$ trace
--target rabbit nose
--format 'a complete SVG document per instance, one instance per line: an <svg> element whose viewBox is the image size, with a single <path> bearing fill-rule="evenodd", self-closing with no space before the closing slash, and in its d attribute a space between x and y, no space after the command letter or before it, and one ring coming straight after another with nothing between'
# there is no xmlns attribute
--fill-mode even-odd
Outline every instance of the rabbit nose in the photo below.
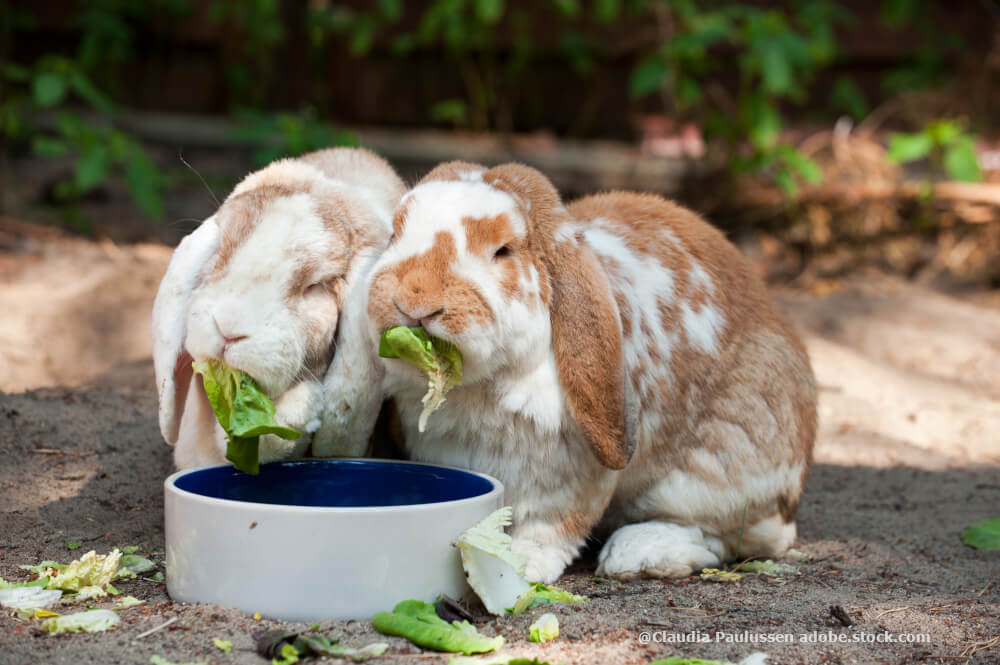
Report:
<svg viewBox="0 0 1000 665"><path fill-rule="evenodd" d="M444 307L437 307L421 305L411 306L407 306L394 299L394 304L402 319L401 325L414 326L420 324L426 327L426 323L431 319L439 315L444 311Z"/></svg>
<svg viewBox="0 0 1000 665"><path fill-rule="evenodd" d="M414 325L418 322L424 322L442 313L445 309L440 297L441 289L423 272L414 274L412 273L403 279L393 300L397 310L407 319L410 325Z"/></svg>
<svg viewBox="0 0 1000 665"><path fill-rule="evenodd" d="M225 326L219 322L218 318L214 318L216 328L223 341L223 351L228 347L237 342L247 339L249 335L245 334L237 333L231 330L229 326Z"/></svg>

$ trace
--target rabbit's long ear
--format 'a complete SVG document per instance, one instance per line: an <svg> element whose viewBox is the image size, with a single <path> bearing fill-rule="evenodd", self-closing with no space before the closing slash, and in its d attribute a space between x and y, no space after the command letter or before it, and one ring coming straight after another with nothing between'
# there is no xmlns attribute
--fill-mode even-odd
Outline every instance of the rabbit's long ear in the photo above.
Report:
<svg viewBox="0 0 1000 665"><path fill-rule="evenodd" d="M611 469L623 469L630 459L634 446L636 427L626 410L626 387L619 313L609 281L596 255L573 231L574 225L552 184L538 171L522 165L511 164L493 168L483 176L483 180L515 197L528 223L533 245L543 261L551 285L550 310L553 348L560 382L575 421L600 462Z"/></svg>
<svg viewBox="0 0 1000 665"><path fill-rule="evenodd" d="M177 442L184 410L193 376L190 356L184 349L187 314L193 292L199 283L206 264L216 253L219 243L219 229L213 216L204 221L198 228L183 239L174 252L158 290L152 313L152 347L159 402L159 422L162 435L168 444L173 445Z"/></svg>

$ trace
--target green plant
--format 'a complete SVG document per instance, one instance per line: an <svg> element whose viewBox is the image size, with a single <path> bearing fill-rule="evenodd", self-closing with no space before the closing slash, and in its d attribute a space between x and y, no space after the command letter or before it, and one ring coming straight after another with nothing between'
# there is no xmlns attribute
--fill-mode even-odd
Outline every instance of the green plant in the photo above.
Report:
<svg viewBox="0 0 1000 665"><path fill-rule="evenodd" d="M110 174L117 171L124 178L133 201L150 217L159 218L163 215L162 191L165 183L164 178L136 139L110 125L115 106L93 83L75 61L59 56L48 55L39 58L30 68L6 63L2 73L6 81L7 96L0 105L0 131L10 140L27 140L33 153L41 157L54 158L69 157L73 159L73 177L56 182L53 192L57 199L70 203L102 184ZM96 123L76 110L82 106L101 119ZM52 119L51 123L40 123L41 118Z"/></svg>
<svg viewBox="0 0 1000 665"><path fill-rule="evenodd" d="M963 129L962 125L952 120L938 120L930 123L921 131L913 133L892 133L889 139L889 158L898 163L906 163L929 159L936 172L946 175L953 180L966 181L982 181L982 173L975 150L975 137Z"/></svg>
<svg viewBox="0 0 1000 665"><path fill-rule="evenodd" d="M814 184L821 180L820 167L782 140L782 105L804 102L808 85L819 71L833 61L836 49L833 27L848 20L849 15L828 0L811 0L794 4L795 11L763 8L736 3L696 3L692 0L681 0L669 3L648 3L660 29L661 41L635 66L630 83L630 93L635 99L657 93L667 114L707 118L706 128L732 145L733 166L737 171L769 174L788 195L795 195L799 179ZM725 98L726 111L719 111L719 98L708 100L706 94L706 83L735 66L738 84Z"/></svg>

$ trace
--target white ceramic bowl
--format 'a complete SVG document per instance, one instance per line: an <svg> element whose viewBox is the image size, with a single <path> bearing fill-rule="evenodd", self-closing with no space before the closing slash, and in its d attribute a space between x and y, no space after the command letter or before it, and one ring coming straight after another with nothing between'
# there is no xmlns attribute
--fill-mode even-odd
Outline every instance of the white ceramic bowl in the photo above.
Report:
<svg viewBox="0 0 1000 665"><path fill-rule="evenodd" d="M260 475L250 476L225 465L177 472L165 480L165 528L168 594L176 601L215 603L284 620L367 619L380 610L390 611L397 602L412 598L432 601L442 592L458 599L468 590L458 553L452 544L461 533L502 505L502 483L486 475L444 467L398 461L352 460L306 460L262 465Z"/></svg>

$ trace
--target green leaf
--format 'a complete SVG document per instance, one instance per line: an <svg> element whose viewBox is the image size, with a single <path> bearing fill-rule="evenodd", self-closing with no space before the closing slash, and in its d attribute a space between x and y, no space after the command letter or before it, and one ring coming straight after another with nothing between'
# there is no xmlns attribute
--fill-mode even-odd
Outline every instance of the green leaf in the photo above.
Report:
<svg viewBox="0 0 1000 665"><path fill-rule="evenodd" d="M504 10L504 0L476 0L475 5L476 14L480 21L488 25L496 23L503 16Z"/></svg>
<svg viewBox="0 0 1000 665"><path fill-rule="evenodd" d="M99 91L86 76L79 72L73 72L69 78L69 85L79 96L90 104L93 108L102 113L110 113L112 110L112 104L109 98Z"/></svg>
<svg viewBox="0 0 1000 665"><path fill-rule="evenodd" d="M379 356L385 358L398 358L410 363L428 376L428 390L423 399L424 408L419 418L418 427L419 431L425 431L427 418L445 402L445 395L455 386L460 384L462 379L462 359L460 351L453 344L437 338L430 337L423 328L401 326L388 329L382 335L379 345Z"/></svg>
<svg viewBox="0 0 1000 665"><path fill-rule="evenodd" d="M444 100L438 102L431 107L430 112L431 120L435 122L447 122L460 125L466 123L468 114L468 105L466 101L458 98Z"/></svg>
<svg viewBox="0 0 1000 665"><path fill-rule="evenodd" d="M830 103L833 108L847 113L856 120L860 120L866 116L870 108L864 94L852 78L845 76L841 76L835 82L830 94Z"/></svg>
<svg viewBox="0 0 1000 665"><path fill-rule="evenodd" d="M559 637L559 625L557 617L551 613L544 613L536 621L529 626L529 641L539 643L553 640Z"/></svg>
<svg viewBox="0 0 1000 665"><path fill-rule="evenodd" d="M47 619L40 625L41 630L54 634L82 632L100 632L105 631L120 624L120 619L116 613L111 610L102 609L88 611Z"/></svg>
<svg viewBox="0 0 1000 665"><path fill-rule="evenodd" d="M778 142L782 125L781 118L775 106L768 100L759 96L754 96L745 101L742 109L744 116L748 135L751 142L758 151L767 151L772 149Z"/></svg>
<svg viewBox="0 0 1000 665"><path fill-rule="evenodd" d="M133 200L146 214L155 219L161 219L164 213L162 197L160 191L160 173L146 155L138 147L129 151L128 160L125 166L125 176L130 195Z"/></svg>
<svg viewBox="0 0 1000 665"><path fill-rule="evenodd" d="M632 72L629 84L629 95L633 98L640 98L659 90L663 87L667 74L667 67L665 61L660 57L655 55L642 60Z"/></svg>
<svg viewBox="0 0 1000 665"><path fill-rule="evenodd" d="M962 531L961 536L963 543L977 549L984 550L1000 550L1000 517L985 520L972 524Z"/></svg>
<svg viewBox="0 0 1000 665"><path fill-rule="evenodd" d="M378 6L381 12L389 21L394 22L400 19L403 13L403 4L402 0L378 0Z"/></svg>
<svg viewBox="0 0 1000 665"><path fill-rule="evenodd" d="M3 66L3 71L4 75L8 80L19 83L27 82L31 76L30 72L27 68L11 63L5 63Z"/></svg>
<svg viewBox="0 0 1000 665"><path fill-rule="evenodd" d="M78 549L82 546L82 541L77 541L67 540L64 544L67 549L72 551Z"/></svg>
<svg viewBox="0 0 1000 665"><path fill-rule="evenodd" d="M259 473L259 437L264 434L272 434L292 441L302 436L299 431L278 425L274 420L275 410L273 403L251 377L218 361L210 360L197 362L192 365L195 372L202 375L204 387L211 406L228 437L226 458L239 470L252 475Z"/></svg>
<svg viewBox="0 0 1000 665"><path fill-rule="evenodd" d="M129 555L134 554L138 552L139 548L138 546L125 546L120 548L124 556L125 555Z"/></svg>
<svg viewBox="0 0 1000 665"><path fill-rule="evenodd" d="M233 645L231 641L225 640L218 638L212 638L212 642L215 647L224 653L229 653L232 649Z"/></svg>
<svg viewBox="0 0 1000 665"><path fill-rule="evenodd" d="M349 42L349 49L352 55L359 56L367 54L373 45L376 27L376 24L373 16L362 16L355 24L353 33L351 34Z"/></svg>
<svg viewBox="0 0 1000 665"><path fill-rule="evenodd" d="M155 568L156 564L148 558L132 553L134 554L123 554L119 562L119 577L131 577L137 574L147 572Z"/></svg>
<svg viewBox="0 0 1000 665"><path fill-rule="evenodd" d="M110 161L110 152L105 144L95 144L88 148L77 161L74 168L74 181L79 192L86 192L97 186L106 178Z"/></svg>
<svg viewBox="0 0 1000 665"><path fill-rule="evenodd" d="M595 20L600 23L608 23L617 18L621 9L621 0L594 0L593 7L593 12Z"/></svg>
<svg viewBox="0 0 1000 665"><path fill-rule="evenodd" d="M552 0L553 3L558 11L564 16L570 18L575 18L580 13L581 7L579 0Z"/></svg>
<svg viewBox="0 0 1000 665"><path fill-rule="evenodd" d="M442 619L437 615L434 604L416 600L406 600L397 604L392 613L380 612L373 617L372 622L376 630L384 634L405 637L418 646L439 651L466 653L464 654L484 653L498 650L504 643L504 638L500 636L492 638L479 634L475 627L465 621L454 621L450 623Z"/></svg>
<svg viewBox="0 0 1000 665"><path fill-rule="evenodd" d="M35 77L32 83L33 97L35 104L42 108L48 108L57 105L64 99L67 91L67 83L65 78L60 74L53 72L42 72Z"/></svg>
<svg viewBox="0 0 1000 665"><path fill-rule="evenodd" d="M905 163L920 160L929 156L934 147L933 139L928 132L920 132L911 134L901 133L894 133L890 135L888 153L889 159L898 163Z"/></svg>
<svg viewBox="0 0 1000 665"><path fill-rule="evenodd" d="M983 177L973 141L970 137L963 137L955 142L944 151L944 167L949 178L960 181L975 182L982 181Z"/></svg>

